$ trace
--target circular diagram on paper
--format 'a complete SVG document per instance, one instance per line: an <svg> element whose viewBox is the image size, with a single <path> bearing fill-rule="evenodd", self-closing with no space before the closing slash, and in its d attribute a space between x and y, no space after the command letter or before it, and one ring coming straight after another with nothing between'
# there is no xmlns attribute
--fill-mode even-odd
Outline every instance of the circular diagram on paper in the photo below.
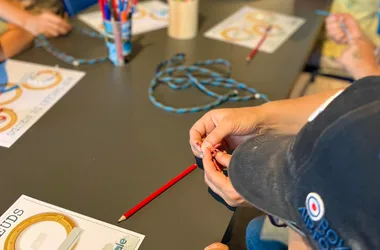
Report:
<svg viewBox="0 0 380 250"><path fill-rule="evenodd" d="M28 218L18 224L9 234L4 244L4 250L30 249L50 250L47 248L54 249L58 249L61 244L65 241L70 233L75 227L75 223L68 217L62 214L56 213L41 213ZM74 247L70 249L75 249L75 245Z"/></svg>
<svg viewBox="0 0 380 250"><path fill-rule="evenodd" d="M15 112L13 110L5 108L0 108L0 133L5 131L12 127L17 121L17 116Z"/></svg>
<svg viewBox="0 0 380 250"><path fill-rule="evenodd" d="M221 32L221 36L225 39L231 41L241 41L248 40L252 38L252 33L248 31L250 30L239 28L241 27L232 27L225 29Z"/></svg>
<svg viewBox="0 0 380 250"><path fill-rule="evenodd" d="M19 88L14 89L4 93L0 93L0 105L4 105L9 104L13 102L19 98L22 94L22 92L21 88L17 87ZM16 85L12 83L8 83L5 89L7 89L11 88L15 86Z"/></svg>
<svg viewBox="0 0 380 250"><path fill-rule="evenodd" d="M253 12L249 13L246 15L246 19L252 22L266 24L273 23L275 20L275 16L272 12L260 11L256 11L258 12Z"/></svg>
<svg viewBox="0 0 380 250"><path fill-rule="evenodd" d="M136 20L144 18L147 14L147 11L145 9L138 7L136 7L136 11L133 14L133 19Z"/></svg>
<svg viewBox="0 0 380 250"><path fill-rule="evenodd" d="M168 18L168 10L166 9L160 9L158 10L153 10L151 14L150 12L150 17L153 19L157 20L166 21Z"/></svg>
<svg viewBox="0 0 380 250"><path fill-rule="evenodd" d="M281 27L277 25L272 25L272 27L268 35L269 37L282 36L285 34L285 33ZM257 35L262 36L264 35L266 30L268 26L269 25L259 24L258 24L253 26L253 32Z"/></svg>
<svg viewBox="0 0 380 250"><path fill-rule="evenodd" d="M22 85L24 88L32 90L44 90L52 88L56 86L61 83L62 79L62 77L60 73L56 71L52 70L44 70L33 74L28 78L27 82Z"/></svg>

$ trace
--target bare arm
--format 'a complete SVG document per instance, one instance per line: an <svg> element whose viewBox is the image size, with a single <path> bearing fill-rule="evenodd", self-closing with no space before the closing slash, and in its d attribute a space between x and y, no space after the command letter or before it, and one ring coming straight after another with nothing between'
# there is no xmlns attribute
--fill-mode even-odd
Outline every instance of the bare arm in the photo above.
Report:
<svg viewBox="0 0 380 250"><path fill-rule="evenodd" d="M219 143L223 143L227 144L229 149L234 149L244 141L249 138L258 134L268 133L281 134L295 134L305 125L310 115L322 104L330 97L342 89L337 89L317 94L295 99L276 101L264 104L260 106L252 107L229 109L216 109L207 113L193 125L189 132L190 136L190 143L193 153L198 157L202 157L202 152L205 147L211 148Z"/></svg>
<svg viewBox="0 0 380 250"><path fill-rule="evenodd" d="M233 187L228 177L215 170L210 151L216 144L221 143L223 150L232 150L245 141L259 134L267 133L280 134L296 134L307 122L311 114L322 104L328 99L342 89L338 89L300 98L272 102L259 106L254 107L230 109L216 109L209 112L196 122L190 130L190 145L195 156L203 158L203 164L205 172L205 181L213 191L219 195L229 204L235 206L241 206L245 204L244 200L236 191ZM220 156L217 154L215 158L222 166L229 166L229 160L222 161L222 157L227 158L227 153Z"/></svg>
<svg viewBox="0 0 380 250"><path fill-rule="evenodd" d="M345 88L341 88L320 93L313 95L293 99L277 101L271 102L258 107L257 108L259 111L261 118L261 123L264 125L262 129L266 132L286 133L290 133L292 134L296 133L306 124L309 117L314 111L330 97L337 93L339 91Z"/></svg>
<svg viewBox="0 0 380 250"><path fill-rule="evenodd" d="M0 0L0 17L5 20L9 22L17 25L22 27L26 25L27 19L32 17L32 15L28 12L24 10L13 5L7 1L5 0Z"/></svg>
<svg viewBox="0 0 380 250"><path fill-rule="evenodd" d="M49 12L45 12L39 15L33 15L26 11L11 4L5 0L0 0L0 18L1 18L22 28L33 34L35 36L40 34L44 34L48 36L57 36L67 34L71 30L71 26L67 21L60 17L54 14Z"/></svg>

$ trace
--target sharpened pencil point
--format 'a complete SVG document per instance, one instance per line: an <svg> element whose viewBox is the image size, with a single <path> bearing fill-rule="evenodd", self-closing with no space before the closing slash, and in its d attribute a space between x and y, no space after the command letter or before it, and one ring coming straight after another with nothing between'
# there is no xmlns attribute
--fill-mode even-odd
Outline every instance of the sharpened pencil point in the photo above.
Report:
<svg viewBox="0 0 380 250"><path fill-rule="evenodd" d="M252 58L250 57L246 57L246 62L249 63L250 62Z"/></svg>
<svg viewBox="0 0 380 250"><path fill-rule="evenodd" d="M123 217L122 215L118 221L118 223L122 222L122 221L126 220L126 218L123 214Z"/></svg>

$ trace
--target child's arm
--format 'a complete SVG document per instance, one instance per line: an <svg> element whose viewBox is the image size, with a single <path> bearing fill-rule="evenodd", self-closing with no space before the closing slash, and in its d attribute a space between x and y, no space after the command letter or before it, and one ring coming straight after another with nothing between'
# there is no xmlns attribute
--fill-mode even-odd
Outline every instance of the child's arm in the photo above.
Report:
<svg viewBox="0 0 380 250"><path fill-rule="evenodd" d="M348 45L345 51L341 55L338 60L354 78L359 79L366 76L376 75L380 75L380 71L377 65L377 62L375 54L375 47L362 31L358 23L352 15L348 14L334 14L326 18L326 28L328 36L337 43L342 44L346 44ZM341 23L343 22L350 34L350 38L343 29Z"/></svg>
<svg viewBox="0 0 380 250"><path fill-rule="evenodd" d="M22 10L24 9L19 8L5 0L0 0L0 17L5 20L11 23L15 24L24 28L27 21L32 15L26 11Z"/></svg>
<svg viewBox="0 0 380 250"><path fill-rule="evenodd" d="M0 36L0 61L4 60L5 59L10 58L32 45L34 37L31 33L13 24L8 24L7 31Z"/></svg>
<svg viewBox="0 0 380 250"><path fill-rule="evenodd" d="M66 34L70 31L71 27L65 20L58 16L54 14L49 12L45 12L39 15L33 15L26 11L11 4L5 0L0 0L0 18L1 18L22 28L28 31L34 35L44 34L48 36L57 36Z"/></svg>
<svg viewBox="0 0 380 250"><path fill-rule="evenodd" d="M346 26L348 31L350 35L353 40L366 38L365 34L362 31L358 23L355 19L354 17L349 14L334 14L326 18L326 27L327 35L334 41L339 44L346 44L350 42L348 37L346 33L343 29L342 27L342 23Z"/></svg>
<svg viewBox="0 0 380 250"><path fill-rule="evenodd" d="M375 48L373 44L369 40L365 39L357 39L350 42L346 50L342 54L338 60L355 79L359 79L367 76L380 75L380 71L377 64L376 57L374 53Z"/></svg>

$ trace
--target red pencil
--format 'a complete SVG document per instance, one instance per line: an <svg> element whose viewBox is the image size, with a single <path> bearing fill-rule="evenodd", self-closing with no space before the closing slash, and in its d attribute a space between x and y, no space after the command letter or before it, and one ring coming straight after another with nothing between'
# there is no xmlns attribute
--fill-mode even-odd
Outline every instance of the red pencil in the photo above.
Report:
<svg viewBox="0 0 380 250"><path fill-rule="evenodd" d="M259 42L256 46L250 53L247 57L246 60L248 62L250 62L255 55L258 51L261 46L266 39L268 35L272 28L272 25L269 25L265 30L265 32L263 36Z"/></svg>
<svg viewBox="0 0 380 250"><path fill-rule="evenodd" d="M134 207L127 212L122 216L120 218L117 223L119 223L127 219L141 209L146 205L168 189L190 173L197 168L197 164L193 164L181 173L168 182L160 188L154 192Z"/></svg>
<svg viewBox="0 0 380 250"><path fill-rule="evenodd" d="M98 0L99 5L102 12L103 20L107 19L105 17L104 3L105 4L104 0Z"/></svg>
<svg viewBox="0 0 380 250"><path fill-rule="evenodd" d="M116 0L112 0L112 8L115 14L114 13L116 20L114 21L118 21L119 19L118 12L117 3L116 5Z"/></svg>

